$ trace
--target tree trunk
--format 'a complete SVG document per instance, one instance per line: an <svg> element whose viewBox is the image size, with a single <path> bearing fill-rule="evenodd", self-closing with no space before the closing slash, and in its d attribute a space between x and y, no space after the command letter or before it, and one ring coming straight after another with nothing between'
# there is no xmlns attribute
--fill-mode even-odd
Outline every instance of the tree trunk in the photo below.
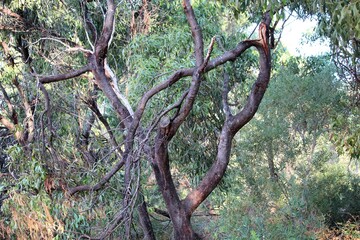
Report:
<svg viewBox="0 0 360 240"><path fill-rule="evenodd" d="M172 221L174 230L174 235L173 235L175 240L192 240L201 239L197 233L193 230L191 225L190 216L188 217L182 215L180 216L181 215L177 216L177 221Z"/></svg>
<svg viewBox="0 0 360 240"><path fill-rule="evenodd" d="M138 209L139 216L140 220L140 223L142 227L144 235L144 240L154 240L156 239L155 236L149 216L147 209L146 203L143 199L143 202L139 204Z"/></svg>
<svg viewBox="0 0 360 240"><path fill-rule="evenodd" d="M155 140L155 156L153 160L152 164L158 185L161 192L164 200L173 225L174 231L174 239L179 240L188 240L199 239L198 235L194 231L191 226L191 214L186 213L184 206L180 200L178 195L172 178L169 164L168 147L169 142L166 135L165 136L166 129L160 129L157 136Z"/></svg>
<svg viewBox="0 0 360 240"><path fill-rule="evenodd" d="M276 172L275 174L274 159L274 155L272 143L270 143L267 147L267 156L269 172L271 180L276 181L277 181L278 178Z"/></svg>

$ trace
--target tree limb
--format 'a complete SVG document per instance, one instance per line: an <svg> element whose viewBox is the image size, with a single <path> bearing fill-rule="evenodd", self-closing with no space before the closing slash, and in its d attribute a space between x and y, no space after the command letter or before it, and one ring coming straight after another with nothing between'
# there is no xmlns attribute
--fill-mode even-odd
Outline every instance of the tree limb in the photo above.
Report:
<svg viewBox="0 0 360 240"><path fill-rule="evenodd" d="M74 195L76 193L82 191L97 191L101 189L111 178L124 164L126 158L122 158L121 160L117 162L115 166L101 179L98 182L98 183L92 186L93 185L83 185L70 188L67 190L67 194L70 196Z"/></svg>
<svg viewBox="0 0 360 240"><path fill-rule="evenodd" d="M19 93L21 99L23 103L25 111L25 115L26 117L24 121L25 121L26 129L28 136L27 134L27 139L23 139L31 143L34 137L35 126L34 119L34 115L32 111L31 106L23 89L19 82L18 81L16 76L15 78L13 81L13 82L17 89Z"/></svg>
<svg viewBox="0 0 360 240"><path fill-rule="evenodd" d="M5 101L8 107L8 111L5 112L7 112L10 117L11 115L11 120L14 124L18 124L17 114L15 110L7 93L3 86L2 86L0 82L0 89L3 95Z"/></svg>
<svg viewBox="0 0 360 240"><path fill-rule="evenodd" d="M116 7L114 0L107 0L107 10L102 30L101 34L96 43L95 50L95 54L99 62L97 63L103 62L106 57L108 46L112 37L114 27L114 23Z"/></svg>
<svg viewBox="0 0 360 240"><path fill-rule="evenodd" d="M100 121L105 127L109 136L109 138L110 142L114 149L118 158L121 158L121 153L122 153L116 140L112 130L108 122L104 116L101 113L94 98L90 97L89 99L85 100L85 102L97 117Z"/></svg>
<svg viewBox="0 0 360 240"><path fill-rule="evenodd" d="M134 112L129 102L125 96L120 92L118 85L118 80L115 74L109 66L106 60L104 64L105 68L105 72L107 72L111 79L113 83L113 87L115 92L117 96L121 101L127 109L131 116L134 116Z"/></svg>
<svg viewBox="0 0 360 240"><path fill-rule="evenodd" d="M203 63L204 59L203 38L201 29L196 19L193 9L191 5L190 0L183 0L183 6L186 17L191 29L194 45L194 50L196 62L196 66L198 67Z"/></svg>
<svg viewBox="0 0 360 240"><path fill-rule="evenodd" d="M192 77L192 81L184 102L184 103L180 110L178 115L173 121L173 123L171 127L169 135L170 137L174 136L177 130L189 114L192 108L196 98L196 96L199 90L203 73L209 61L211 53L213 49L213 46L215 42L215 38L212 38L211 42L209 46L206 58L202 63L193 73Z"/></svg>
<svg viewBox="0 0 360 240"><path fill-rule="evenodd" d="M192 76L196 68L195 68L190 68L182 69L178 70L171 75L168 79L161 83L155 86L143 95L143 96L139 102L137 108L135 112L135 119L140 119L144 111L148 101L155 95L160 92L170 87L181 79L188 76ZM244 51L252 46L262 46L258 42L254 41L243 41L238 44L236 48L226 52L220 56L216 57L207 64L203 72L207 72L229 61L235 61Z"/></svg>
<svg viewBox="0 0 360 240"><path fill-rule="evenodd" d="M222 178L226 170L229 161L232 141L234 136L244 125L250 121L257 111L270 79L270 72L271 68L270 61L270 56L266 55L271 53L270 52L266 53L266 49L260 44L255 44L260 54L260 69L257 80L253 85L250 95L243 109L239 113L234 116L228 116L226 119L220 135L216 160L210 169L197 187L189 193L183 201L182 201L188 215L190 216L195 210L207 197L215 188ZM268 28L270 23L268 14L264 21L264 22Z"/></svg>
<svg viewBox="0 0 360 240"><path fill-rule="evenodd" d="M229 85L229 73L228 75L224 69L223 71L223 76L224 80L223 81L223 85L222 98L223 110L227 118L231 116L231 112L230 107L228 101L228 94L230 90Z"/></svg>
<svg viewBox="0 0 360 240"><path fill-rule="evenodd" d="M39 77L39 82L41 82L43 84L57 82L77 77L91 70L91 66L87 65L86 66L68 73L61 74L49 76Z"/></svg>

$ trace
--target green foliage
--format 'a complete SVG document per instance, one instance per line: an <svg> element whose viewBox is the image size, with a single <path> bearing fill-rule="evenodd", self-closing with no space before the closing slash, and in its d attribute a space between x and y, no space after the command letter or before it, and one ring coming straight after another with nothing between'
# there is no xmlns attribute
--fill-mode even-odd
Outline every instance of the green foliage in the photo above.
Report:
<svg viewBox="0 0 360 240"><path fill-rule="evenodd" d="M360 178L357 176L348 174L344 167L337 165L333 166L329 165L321 170L310 179L309 184L309 197L310 203L320 210L326 217L327 222L334 226L337 223L344 223L348 220L360 215L360 204L356 199L360 199Z"/></svg>
<svg viewBox="0 0 360 240"><path fill-rule="evenodd" d="M243 129L242 133L236 140L237 147L233 149L233 156L226 179L229 186L226 192L227 196L218 200L222 205L222 213L216 226L218 230L215 234L215 239L255 239L259 238L272 239L314 239L324 227L323 211L318 211L318 207L309 199L324 191L309 179L315 179L320 170L327 174L331 173L322 166L330 162L336 162L338 157L327 134L328 128L333 120L333 116L339 116L344 109L345 94L342 90L342 85L334 76L333 67L326 56L306 59L292 58L275 68L274 78L266 94L255 119ZM278 180L270 179L268 161L273 161ZM320 196L321 201L327 201L328 196ZM352 197L348 199L356 204Z"/></svg>
<svg viewBox="0 0 360 240"><path fill-rule="evenodd" d="M359 163L360 155L360 133L359 114L359 109L354 108L351 112L343 115L336 116L332 124L332 129L334 130L333 141L334 141L338 151L341 154L348 154L352 160Z"/></svg>
<svg viewBox="0 0 360 240"><path fill-rule="evenodd" d="M240 14L245 13L251 17L252 18L258 19L261 18L263 13L267 11L269 11L271 15L277 16L275 17L278 18L284 18L284 6L289 5L287 4L291 1L285 0L247 0L243 1L235 0L217 0L218 3L222 2L222 4L226 5L231 8L234 12L235 16L239 16Z"/></svg>
<svg viewBox="0 0 360 240"><path fill-rule="evenodd" d="M2 32L0 37L9 43L11 55L16 56L14 68L9 65L4 52L0 53L0 78L19 116L20 122L16 127L20 129L27 127L21 122L25 117L19 92L12 85L13 78L17 77L28 98L37 100L33 110L36 127L36 140L28 146L33 150L30 155L17 144L9 143L5 146L7 178L0 178L0 197L7 196L1 205L0 237L18 239L75 239L83 235L96 236L104 229L121 207L123 195L124 171L120 170L102 190L69 197L64 190L68 187L97 183L114 165L117 159L109 140L109 135L98 118L93 122L86 148L81 148L82 131L91 113L84 101L90 98L96 99L101 113L108 122L120 147L125 134L109 102L100 91L92 96L94 88L91 74L68 81L45 86L50 95L51 125L46 123L44 99L37 87L36 79L18 55L17 41L22 40L22 44L30 49L33 68L41 75L65 73L86 63L86 54L63 51L69 46L58 43L65 38L89 50L94 42L84 28L83 10L78 1L53 1L33 0L28 1L11 1L8 7L15 12L22 14L33 28L26 34ZM273 78L255 120L236 137L228 171L220 187L209 200L210 204L220 208L220 216L216 219L192 219L200 229L208 222L210 227L206 232L216 239L314 239L319 228L324 228L322 215L318 209L333 222L347 220L346 211L356 216L360 212L355 200L359 198L359 180L334 167L323 167L330 161L338 161L328 136L337 146L340 154L345 153L353 159L359 159L359 123L356 111L346 112L343 87L334 76L334 67L328 57L292 58L285 61L282 52L276 51L273 60ZM109 49L107 61L119 78L119 88L134 107L145 92L163 80L176 69L191 67L194 62L192 38L181 4L176 1L148 1L146 10L142 8L144 1L119 4L113 41ZM228 76L230 88L229 101L234 112L240 110L257 75L258 57L253 51L246 51L240 60L229 63L205 75L193 110L169 146L172 170L179 192L182 197L196 185L213 162L216 153L219 133L224 117L222 106L223 79ZM217 37L211 59L234 47L248 36L247 29L254 18L257 24L263 10L270 10L276 19L284 18L284 9L276 14L279 8L286 5L304 15L319 13L321 34L335 38L334 43L346 45L351 36L358 37L357 2L303 1L213 1L197 0L192 3L205 39L205 51L212 37ZM147 129L165 107L177 101L190 82L190 77L177 82L176 86L152 99L140 126ZM147 156L141 156L141 177L134 173L143 187L139 190L146 199L152 216L156 216L154 208L165 208L153 178ZM105 2L87 1L88 11L97 33L101 32ZM157 235L166 239L170 234L167 219L153 220ZM273 161L279 178L278 182L269 179L268 161ZM88 162L84 154L85 150L94 157L94 162ZM8 108L0 95L1 112ZM132 231L141 232L137 223ZM116 229L114 234L120 234L124 229ZM135 212L134 223L139 222ZM154 138L150 131L149 142ZM166 227L168 236L162 232ZM53 190L53 184L59 187Z"/></svg>
<svg viewBox="0 0 360 240"><path fill-rule="evenodd" d="M339 47L346 52L352 54L352 57L359 58L360 54L360 50L358 42L360 38L360 24L357 20L360 14L360 5L359 1L347 1L343 0L339 1L323 0L303 0L299 1L289 0L248 0L246 1L230 0L215 1L227 5L234 10L235 15L245 12L253 18L260 18L262 13L268 10L277 19L285 19L285 9L296 12L298 16L305 19L306 18L314 16L318 21L318 31L320 35L330 38L334 48ZM354 51L349 52L350 48Z"/></svg>
<svg viewBox="0 0 360 240"><path fill-rule="evenodd" d="M215 239L315 239L318 229L323 228L322 217L316 214L316 212L308 208L302 198L303 189L299 185L292 181L286 188L292 191L287 192L282 191L283 186L269 182L267 183L256 181L256 185L263 187L262 197L252 194L252 189L256 186L250 186L239 193L231 192L226 198L219 219L210 226L211 229L216 229L214 236ZM230 205L231 208L225 207Z"/></svg>
<svg viewBox="0 0 360 240"><path fill-rule="evenodd" d="M89 235L97 235L106 225L110 220L111 216L116 213L120 205L119 201L113 201L118 198L118 193L121 192L121 185L122 178L120 173L108 184L112 191L104 190L95 195L81 196L77 198L69 198L65 190L66 184L72 184L71 181L64 182L67 176L78 182L75 184L89 184L95 181L105 173L106 169L99 168L95 171L78 172L78 177L70 168L81 169L85 168L80 165L80 159L74 159L74 163L68 167L65 173L61 176L53 174L54 169L48 169L42 159L37 158L33 158L25 163L16 162L22 159L26 159L21 148L13 145L7 152L12 157L8 163L11 170L15 172L21 172L19 178L5 182L5 186L1 184L0 190L6 189L8 197L2 204L1 213L3 218L0 222L0 235L11 237L15 239L45 239L74 239L84 234ZM54 189L55 186L65 189ZM66 150L61 153L66 155ZM74 154L69 151L69 155ZM34 154L38 153L34 150Z"/></svg>

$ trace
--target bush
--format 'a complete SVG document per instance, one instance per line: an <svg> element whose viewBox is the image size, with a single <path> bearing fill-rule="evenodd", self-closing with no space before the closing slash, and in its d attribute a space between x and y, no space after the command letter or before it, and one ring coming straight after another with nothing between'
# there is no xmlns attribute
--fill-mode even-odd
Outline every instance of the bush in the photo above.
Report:
<svg viewBox="0 0 360 240"><path fill-rule="evenodd" d="M322 212L326 216L326 221L330 226L334 226L338 223L344 223L352 219L357 216L360 216L360 177L348 174L345 168L340 167L336 165L326 167L312 177L309 182L309 200L311 204Z"/></svg>
<svg viewBox="0 0 360 240"><path fill-rule="evenodd" d="M264 239L315 239L318 231L324 228L322 216L316 212L306 207L306 203L302 197L304 192L303 188L294 181L289 181L289 186L286 194L279 192L280 185L271 182L265 183L263 187L267 189L267 193L261 197L251 194L250 191L246 194L246 189L239 193L229 193L226 199L223 203L223 208L218 219L211 224L210 229L217 229L213 232L213 239L249 239L253 240Z"/></svg>

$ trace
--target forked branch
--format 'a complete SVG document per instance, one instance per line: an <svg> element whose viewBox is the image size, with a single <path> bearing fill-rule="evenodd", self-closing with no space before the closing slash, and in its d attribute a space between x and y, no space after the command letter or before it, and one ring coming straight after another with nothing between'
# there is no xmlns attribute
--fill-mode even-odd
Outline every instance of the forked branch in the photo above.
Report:
<svg viewBox="0 0 360 240"><path fill-rule="evenodd" d="M190 216L195 210L207 197L215 188L223 177L229 162L232 140L235 134L247 123L253 118L259 106L269 82L271 69L269 52L267 48L264 48L262 44L256 43L256 41L252 41L258 50L260 55L259 59L260 65L260 70L256 81L253 86L247 101L243 109L239 113L234 116L228 114L222 129L219 141L217 155L215 162L197 187L187 195L183 202L186 213ZM270 21L269 19L265 19L264 24L269 28ZM265 39L267 44L267 39Z"/></svg>

